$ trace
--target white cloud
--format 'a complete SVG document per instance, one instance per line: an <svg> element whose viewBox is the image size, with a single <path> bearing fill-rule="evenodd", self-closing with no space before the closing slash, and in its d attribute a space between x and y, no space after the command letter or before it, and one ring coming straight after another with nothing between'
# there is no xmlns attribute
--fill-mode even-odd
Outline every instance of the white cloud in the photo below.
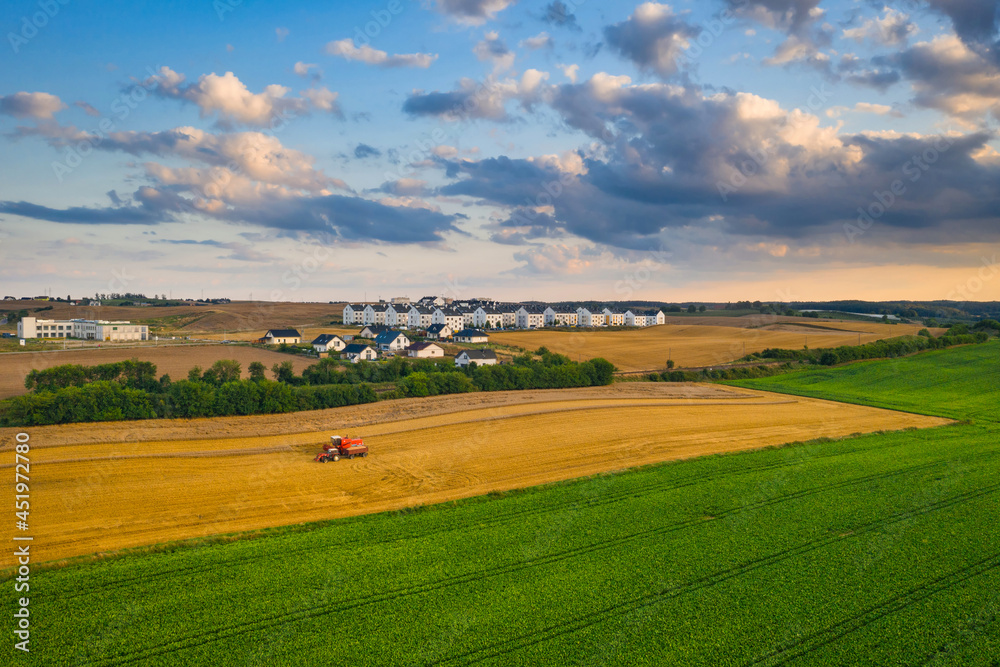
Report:
<svg viewBox="0 0 1000 667"><path fill-rule="evenodd" d="M299 61L294 64L293 70L296 75L303 77L307 77L310 69L318 68L318 65L314 63L307 63Z"/></svg>
<svg viewBox="0 0 1000 667"><path fill-rule="evenodd" d="M165 66L144 82L149 87L156 86L155 93L164 97L180 99L193 103L200 108L203 118L216 113L222 121L257 126L266 126L277 116L291 114L306 114L312 108L339 115L340 111L336 103L337 94L322 88L304 91L300 97L286 97L291 89L277 84L268 85L259 93L253 93L230 71L221 76L214 73L201 76L197 83L184 86L185 77Z"/></svg>
<svg viewBox="0 0 1000 667"><path fill-rule="evenodd" d="M57 96L43 92L18 92L11 95L0 96L0 112L18 118L31 118L37 120L47 120L52 119L54 114L68 107Z"/></svg>
<svg viewBox="0 0 1000 667"><path fill-rule="evenodd" d="M544 31L535 36L524 39L518 44L522 48L526 48L532 50L536 50L544 48L551 48L554 44L550 35L545 31Z"/></svg>
<svg viewBox="0 0 1000 667"><path fill-rule="evenodd" d="M867 40L879 45L893 46L905 43L910 36L918 32L918 27L909 20L909 16L891 8L884 7L885 15L881 18L876 17L865 21L860 27L843 30L843 37L861 43Z"/></svg>
<svg viewBox="0 0 1000 667"><path fill-rule="evenodd" d="M497 14L516 2L516 0L434 0L436 9L458 23L469 25L481 25L488 20L492 20Z"/></svg>
<svg viewBox="0 0 1000 667"><path fill-rule="evenodd" d="M360 47L356 47L352 39L346 38L341 40L329 42L325 48L327 54L384 68L408 67L419 68L428 68L438 58L437 54L418 53L390 55L386 51L377 50L366 44Z"/></svg>
<svg viewBox="0 0 1000 667"><path fill-rule="evenodd" d="M566 78L572 83L576 83L578 78L579 66L578 64L571 64L567 65L563 64L557 64L556 67L561 70Z"/></svg>

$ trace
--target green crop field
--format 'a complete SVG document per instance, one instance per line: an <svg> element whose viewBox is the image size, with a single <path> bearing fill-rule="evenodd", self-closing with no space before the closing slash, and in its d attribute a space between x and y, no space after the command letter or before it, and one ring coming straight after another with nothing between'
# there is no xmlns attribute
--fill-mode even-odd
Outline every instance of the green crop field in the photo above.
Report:
<svg viewBox="0 0 1000 667"><path fill-rule="evenodd" d="M963 420L963 424L695 459L409 512L368 516L228 543L136 555L31 574L32 653L8 663L39 665L777 665L997 665L1000 654L1000 414L1000 344L991 343L740 383L745 386L891 407ZM6 581L8 615L13 612L12 586ZM512 459L512 465L531 465L530 459Z"/></svg>

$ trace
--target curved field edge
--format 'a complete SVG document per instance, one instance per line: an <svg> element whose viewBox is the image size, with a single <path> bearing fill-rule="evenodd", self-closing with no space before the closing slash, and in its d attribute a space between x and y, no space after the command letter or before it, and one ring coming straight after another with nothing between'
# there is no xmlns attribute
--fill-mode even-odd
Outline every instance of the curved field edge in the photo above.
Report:
<svg viewBox="0 0 1000 667"><path fill-rule="evenodd" d="M117 559L42 573L35 596L38 638L51 640L38 664L184 664L211 659L217 664L339 664L348 660L386 664L566 664L613 649L608 664L639 664L655 655L660 664L725 662L775 664L808 649L808 655L839 649L835 640L848 621L849 641L923 655L934 653L969 622L954 606L968 604L969 584L981 610L996 602L995 542L990 534L970 529L990 517L1000 489L994 474L1000 462L1000 443L970 425L794 445L678 462L406 512L390 512L243 541ZM317 628L356 613L367 628L363 636L330 639ZM926 621L881 613L899 606L898 613L934 613L934 623L915 640ZM877 646L885 622L906 644ZM971 441L976 447L942 460L958 441ZM850 664L843 654L828 664Z"/></svg>
<svg viewBox="0 0 1000 667"><path fill-rule="evenodd" d="M869 406L960 420L997 422L1000 418L1000 340L982 344L930 351L890 360L876 360L855 362L838 367L807 369L764 378L723 382L719 384Z"/></svg>

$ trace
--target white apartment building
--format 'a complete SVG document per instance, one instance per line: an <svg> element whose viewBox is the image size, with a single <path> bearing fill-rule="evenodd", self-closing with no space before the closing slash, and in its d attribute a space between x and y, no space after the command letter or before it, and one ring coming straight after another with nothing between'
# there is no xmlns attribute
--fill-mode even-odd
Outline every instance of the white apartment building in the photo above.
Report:
<svg viewBox="0 0 1000 667"><path fill-rule="evenodd" d="M544 312L545 324L548 326L576 326L579 321L579 314L575 310L568 308L554 308L550 306L546 308Z"/></svg>
<svg viewBox="0 0 1000 667"><path fill-rule="evenodd" d="M391 304L386 307L384 312L385 320L385 325L393 328L402 329L408 328L408 324L409 320L408 315L410 308L408 305L399 305Z"/></svg>
<svg viewBox="0 0 1000 667"><path fill-rule="evenodd" d="M480 328L501 328L503 321L503 314L496 308L489 306L479 306L474 312L473 326Z"/></svg>
<svg viewBox="0 0 1000 667"><path fill-rule="evenodd" d="M457 331L465 328L463 314L455 310L447 308L436 308L432 316L432 324L445 324L453 331Z"/></svg>
<svg viewBox="0 0 1000 667"><path fill-rule="evenodd" d="M86 320L85 319L57 320L38 319L34 317L24 317L17 323L18 338L75 338L89 340L114 341L132 341L149 340L148 325L135 325L128 321Z"/></svg>
<svg viewBox="0 0 1000 667"><path fill-rule="evenodd" d="M411 306L408 315L408 320L409 328L416 329L426 329L434 323L433 321L434 309L423 306Z"/></svg>
<svg viewBox="0 0 1000 667"><path fill-rule="evenodd" d="M605 308L603 312L605 319L605 323L609 326L624 326L626 323L626 312L614 311L609 308Z"/></svg>
<svg viewBox="0 0 1000 667"><path fill-rule="evenodd" d="M540 328L544 326L545 320L544 309L538 306L530 305L532 306L521 306L516 312L516 326L523 329L528 328Z"/></svg>

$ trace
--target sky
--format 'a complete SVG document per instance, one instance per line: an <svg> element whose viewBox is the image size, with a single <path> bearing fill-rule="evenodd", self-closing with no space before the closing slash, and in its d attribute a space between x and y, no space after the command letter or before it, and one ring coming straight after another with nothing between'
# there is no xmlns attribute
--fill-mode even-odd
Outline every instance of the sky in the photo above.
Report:
<svg viewBox="0 0 1000 667"><path fill-rule="evenodd" d="M1000 0L684 0L669 4L582 0L394 0L280 3L245 0L111 3L81 0L2 1L0 59L0 293L15 295L128 292L295 301L353 301L432 294L517 300L802 301L852 298L977 301L1000 299L1000 36Z"/></svg>

